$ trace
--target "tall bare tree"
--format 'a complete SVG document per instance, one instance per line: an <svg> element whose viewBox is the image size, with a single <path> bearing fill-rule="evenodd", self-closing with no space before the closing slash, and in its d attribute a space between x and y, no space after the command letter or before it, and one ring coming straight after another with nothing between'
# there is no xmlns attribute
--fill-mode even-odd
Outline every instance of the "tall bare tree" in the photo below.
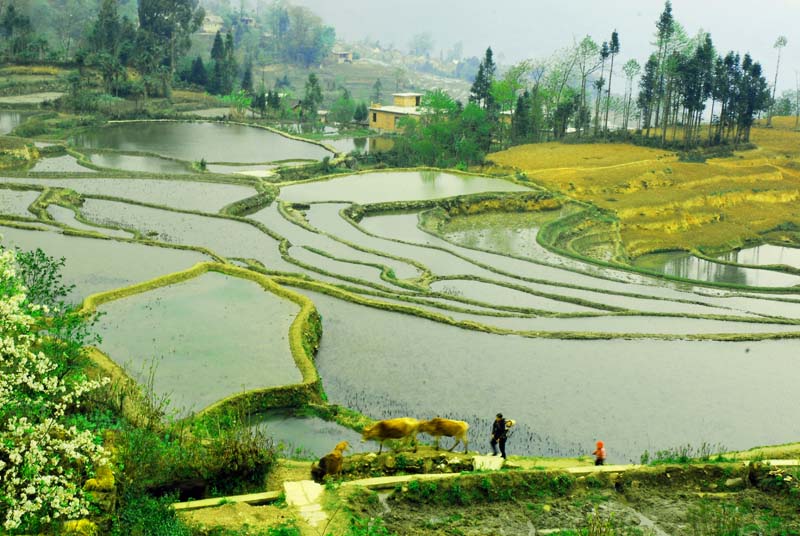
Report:
<svg viewBox="0 0 800 536"><path fill-rule="evenodd" d="M611 59L608 84L608 88L606 102L606 106L604 122L604 131L608 131L608 123L609 107L611 95L611 88L613 73L613 68L615 55L619 53L620 49L620 46L618 34L615 29L612 33L609 48Z"/></svg>
<svg viewBox="0 0 800 536"><path fill-rule="evenodd" d="M784 36L779 36L773 46L778 52L775 76L773 86L772 97L767 120L767 126L771 126L772 114L773 109L775 101L775 97L780 63L781 49L787 45L787 38Z"/></svg>

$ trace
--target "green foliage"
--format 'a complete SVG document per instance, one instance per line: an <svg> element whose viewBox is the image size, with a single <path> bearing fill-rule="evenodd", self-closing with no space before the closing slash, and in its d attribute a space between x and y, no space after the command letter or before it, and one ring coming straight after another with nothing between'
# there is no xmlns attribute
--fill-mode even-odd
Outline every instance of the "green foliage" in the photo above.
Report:
<svg viewBox="0 0 800 536"><path fill-rule="evenodd" d="M335 41L335 30L329 26L325 26L320 18L305 7L291 5L287 3L276 3L268 13L266 23L274 37L277 59L284 62L297 64L307 67L320 64L330 53Z"/></svg>
<svg viewBox="0 0 800 536"><path fill-rule="evenodd" d="M167 496L156 498L146 495L138 495L134 498L122 501L121 507L117 512L113 522L112 536L191 536L192 531L181 523L171 505L175 500L175 496Z"/></svg>
<svg viewBox="0 0 800 536"><path fill-rule="evenodd" d="M295 523L291 522L287 522L275 527L271 527L267 529L266 536L301 536L302 533Z"/></svg>
<svg viewBox="0 0 800 536"><path fill-rule="evenodd" d="M227 95L223 96L221 100L235 109L238 114L242 114L245 109L249 108L252 102L252 98L243 88Z"/></svg>
<svg viewBox="0 0 800 536"><path fill-rule="evenodd" d="M688 534L692 536L736 536L741 535L744 523L741 506L724 503L720 504L702 501L698 505L691 507L687 515L689 529Z"/></svg>
<svg viewBox="0 0 800 536"><path fill-rule="evenodd" d="M726 450L724 446L718 444L712 445L704 442L699 447L695 447L689 444L657 451L653 454L646 450L640 457L640 462L643 466L648 464L652 465L682 463L688 463L692 461L727 461L723 454Z"/></svg>
<svg viewBox="0 0 800 536"><path fill-rule="evenodd" d="M341 96L334 102L331 108L329 119L336 123L342 124L347 123L353 120L356 110L356 103L352 99L348 90L343 87Z"/></svg>
<svg viewBox="0 0 800 536"><path fill-rule="evenodd" d="M316 120L317 112L323 101L322 89L320 85L318 77L314 73L310 73L305 85L305 93L301 105L302 115L304 119L313 121Z"/></svg>
<svg viewBox="0 0 800 536"><path fill-rule="evenodd" d="M419 122L409 119L404 120L404 136L397 139L392 150L380 155L392 165L400 167L423 165L439 167L462 167L481 163L490 148L493 126L485 111L472 102L462 109L454 100L441 90L426 93L422 100L422 116Z"/></svg>
<svg viewBox="0 0 800 536"><path fill-rule="evenodd" d="M575 484L575 478L567 474L559 474L549 479L548 486L551 493L556 496L564 496L571 492Z"/></svg>
<svg viewBox="0 0 800 536"><path fill-rule="evenodd" d="M383 520L379 518L368 518L352 517L350 520L350 524L346 533L345 536L395 536L385 526Z"/></svg>

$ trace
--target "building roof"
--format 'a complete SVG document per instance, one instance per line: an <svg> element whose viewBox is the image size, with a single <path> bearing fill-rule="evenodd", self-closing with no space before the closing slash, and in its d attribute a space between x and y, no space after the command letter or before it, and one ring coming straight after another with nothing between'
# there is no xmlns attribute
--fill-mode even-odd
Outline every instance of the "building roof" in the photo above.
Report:
<svg viewBox="0 0 800 536"><path fill-rule="evenodd" d="M399 115L420 115L418 108L414 107L388 106L372 106L368 109L375 112L381 111L391 113Z"/></svg>
<svg viewBox="0 0 800 536"><path fill-rule="evenodd" d="M391 94L394 96L401 97L415 97L419 96L420 97L424 95L422 93L408 92L406 93L395 93Z"/></svg>

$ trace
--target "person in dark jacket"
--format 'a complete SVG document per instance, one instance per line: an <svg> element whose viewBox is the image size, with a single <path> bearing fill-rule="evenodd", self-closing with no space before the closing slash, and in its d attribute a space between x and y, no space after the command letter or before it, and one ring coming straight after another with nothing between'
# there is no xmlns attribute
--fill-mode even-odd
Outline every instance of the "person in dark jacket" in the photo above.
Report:
<svg viewBox="0 0 800 536"><path fill-rule="evenodd" d="M492 434L490 444L492 448L494 457L496 456L498 443L501 454L504 459L506 458L505 446L507 438L507 429L508 429L506 421L503 417L502 413L498 413L492 427Z"/></svg>

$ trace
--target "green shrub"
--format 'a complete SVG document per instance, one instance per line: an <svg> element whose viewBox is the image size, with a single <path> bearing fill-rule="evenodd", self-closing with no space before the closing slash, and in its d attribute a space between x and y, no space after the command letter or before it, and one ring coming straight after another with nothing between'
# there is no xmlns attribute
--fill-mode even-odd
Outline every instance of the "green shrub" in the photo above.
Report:
<svg viewBox="0 0 800 536"><path fill-rule="evenodd" d="M138 495L134 497L128 497L123 501L114 521L112 536L191 536L191 530L181 523L171 505L174 501L174 497L168 496L160 498L154 498L147 495Z"/></svg>

